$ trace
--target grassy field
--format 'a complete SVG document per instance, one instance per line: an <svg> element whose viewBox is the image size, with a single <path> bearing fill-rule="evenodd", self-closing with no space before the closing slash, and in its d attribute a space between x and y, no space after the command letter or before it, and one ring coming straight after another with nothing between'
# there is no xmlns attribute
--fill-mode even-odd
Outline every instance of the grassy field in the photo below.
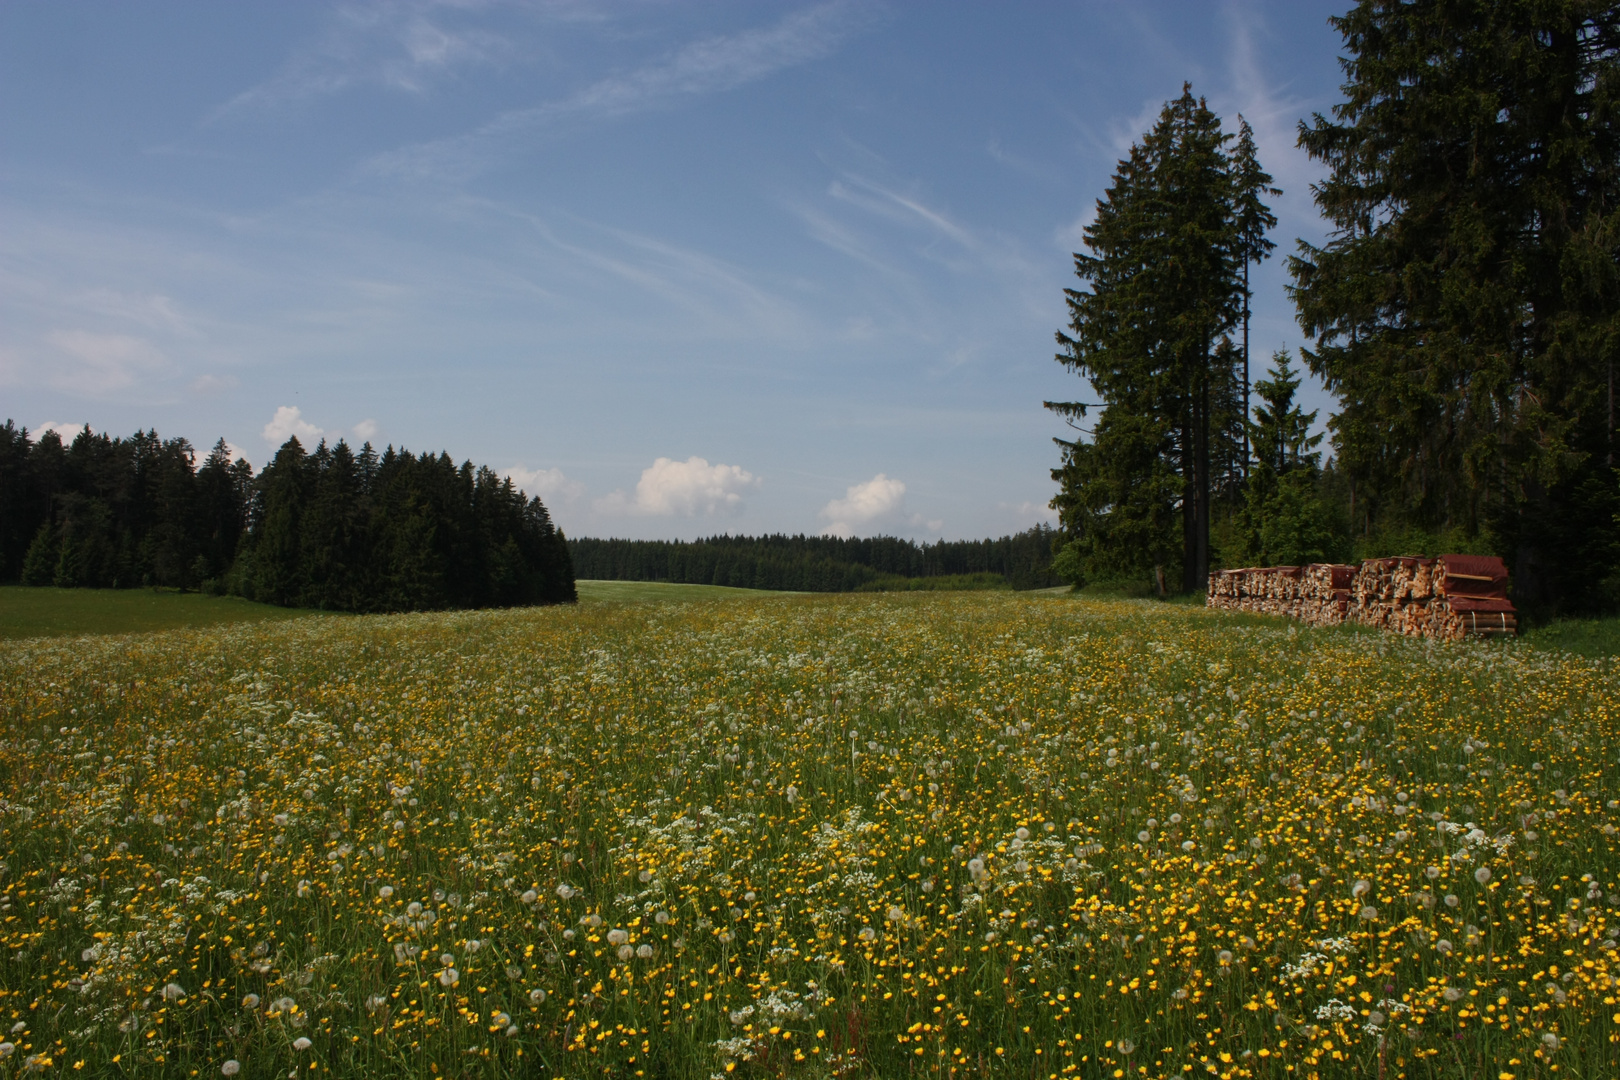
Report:
<svg viewBox="0 0 1620 1080"><path fill-rule="evenodd" d="M107 590L37 588L0 586L0 639L128 633L213 626L296 618L315 613L254 603L238 598L149 589ZM755 590L709 586L630 582L580 581L578 587L582 602L683 601L774 595Z"/></svg>
<svg viewBox="0 0 1620 1080"><path fill-rule="evenodd" d="M1620 668L1532 649L1324 632L1141 601L1101 602L1002 593L748 598L389 617L313 617L151 635L0 642L0 1075L54 1071L101 1076L570 1076L746 1077L1053 1076L1590 1077L1620 1072L1615 982Z"/></svg>
<svg viewBox="0 0 1620 1080"><path fill-rule="evenodd" d="M38 588L0 585L0 639L89 634L112 634L236 624L301 617L309 612L253 603L239 598L146 589L108 590Z"/></svg>
<svg viewBox="0 0 1620 1080"><path fill-rule="evenodd" d="M580 601L586 604L597 602L687 602L697 600L714 600L794 596L801 594L707 585L595 580L581 580L576 583Z"/></svg>
<svg viewBox="0 0 1620 1080"><path fill-rule="evenodd" d="M1531 627L1522 633L1520 640L1538 648L1565 651L1594 658L1620 656L1620 618L1611 617L1604 619L1574 619L1557 621L1543 626Z"/></svg>

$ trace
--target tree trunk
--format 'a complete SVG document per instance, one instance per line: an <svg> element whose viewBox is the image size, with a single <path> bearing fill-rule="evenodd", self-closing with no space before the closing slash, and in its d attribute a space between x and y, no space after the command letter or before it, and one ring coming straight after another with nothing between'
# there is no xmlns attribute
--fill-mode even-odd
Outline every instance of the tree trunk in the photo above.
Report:
<svg viewBox="0 0 1620 1080"><path fill-rule="evenodd" d="M1183 537L1182 552L1182 580L1179 586L1182 592L1193 592L1194 556L1196 545L1198 513L1197 452L1196 442L1197 420L1197 394L1189 387L1186 394L1181 435L1181 475L1183 483L1182 510Z"/></svg>
<svg viewBox="0 0 1620 1080"><path fill-rule="evenodd" d="M1198 495L1193 582L1187 592L1196 592L1207 586L1210 559L1209 551L1211 500L1210 451L1210 418L1208 366L1209 350L1206 344L1203 359L1204 365L1198 400L1198 420L1197 469Z"/></svg>
<svg viewBox="0 0 1620 1080"><path fill-rule="evenodd" d="M1245 484L1249 478L1250 458L1250 446L1248 428L1250 409L1250 300L1249 284L1250 264L1246 258L1243 269L1243 386L1242 409L1243 422L1242 427L1242 476Z"/></svg>

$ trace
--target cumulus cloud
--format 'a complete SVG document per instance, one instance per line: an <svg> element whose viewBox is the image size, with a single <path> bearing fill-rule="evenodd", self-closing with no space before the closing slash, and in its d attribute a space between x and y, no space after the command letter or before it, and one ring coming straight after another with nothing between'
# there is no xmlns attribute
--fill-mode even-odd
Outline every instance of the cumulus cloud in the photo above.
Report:
<svg viewBox="0 0 1620 1080"><path fill-rule="evenodd" d="M1024 501L1016 503L999 503L997 507L1017 523L1019 528L1028 528L1036 524L1056 525L1059 514L1047 503L1039 503L1032 501Z"/></svg>
<svg viewBox="0 0 1620 1080"><path fill-rule="evenodd" d="M927 520L922 514L908 512L905 502L906 484L880 473L868 481L848 487L844 498L830 500L820 512L820 516L829 522L822 535L849 537L859 532L918 531L939 532L944 522Z"/></svg>
<svg viewBox="0 0 1620 1080"><path fill-rule="evenodd" d="M352 430L355 437L363 442L372 440L376 436L378 429L377 422L373 419L367 418L354 425Z"/></svg>
<svg viewBox="0 0 1620 1080"><path fill-rule="evenodd" d="M35 442L47 432L54 432L61 438L64 443L69 443L88 425L81 423L72 423L48 421L40 424L30 431L30 436Z"/></svg>
<svg viewBox="0 0 1620 1080"><path fill-rule="evenodd" d="M712 465L704 458L693 456L683 462L661 457L643 471L632 498L617 491L597 502L596 509L606 514L625 513L652 516L711 516L736 514L744 505L743 492L759 486L761 479L739 466L716 463Z"/></svg>
<svg viewBox="0 0 1620 1080"><path fill-rule="evenodd" d="M518 465L506 470L505 474L521 490L531 496L538 496L547 504L570 503L581 497L585 491L584 485L567 477L560 468L530 470Z"/></svg>
<svg viewBox="0 0 1620 1080"><path fill-rule="evenodd" d="M300 408L293 406L279 406L272 420L262 429L262 436L267 442L278 446L284 443L291 437L296 436L301 443L313 444L325 435L321 429L302 418Z"/></svg>

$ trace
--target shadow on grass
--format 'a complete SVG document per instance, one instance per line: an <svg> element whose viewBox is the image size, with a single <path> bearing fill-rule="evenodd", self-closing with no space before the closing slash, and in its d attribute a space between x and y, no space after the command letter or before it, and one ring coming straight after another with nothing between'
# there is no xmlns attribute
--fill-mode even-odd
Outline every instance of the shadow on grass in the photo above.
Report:
<svg viewBox="0 0 1620 1080"><path fill-rule="evenodd" d="M314 612L260 604L234 597L219 597L157 589L61 589L46 587L4 586L0 588L0 639L142 632L297 618Z"/></svg>
<svg viewBox="0 0 1620 1080"><path fill-rule="evenodd" d="M1592 658L1620 657L1620 617L1611 616L1606 618L1566 619L1528 628L1522 632L1520 640L1534 647L1568 652Z"/></svg>
<svg viewBox="0 0 1620 1080"><path fill-rule="evenodd" d="M578 596L581 603L608 602L641 602L650 601L683 602L699 600L778 596L810 595L802 593L709 585L655 582L597 580L582 579L575 582Z"/></svg>

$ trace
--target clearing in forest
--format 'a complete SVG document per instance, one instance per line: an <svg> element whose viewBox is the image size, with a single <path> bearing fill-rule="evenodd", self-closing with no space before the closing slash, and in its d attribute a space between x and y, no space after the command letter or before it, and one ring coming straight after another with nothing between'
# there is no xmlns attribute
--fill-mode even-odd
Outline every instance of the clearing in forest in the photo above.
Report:
<svg viewBox="0 0 1620 1080"><path fill-rule="evenodd" d="M1611 1076L1620 1066L1614 1039L1620 671L1615 664L1498 643L1438 644L1131 601L1099 602L1001 592L750 598L385 617L325 617L138 636L0 643L0 1077L35 1068L100 1075L629 1076L1352 1076Z"/></svg>

